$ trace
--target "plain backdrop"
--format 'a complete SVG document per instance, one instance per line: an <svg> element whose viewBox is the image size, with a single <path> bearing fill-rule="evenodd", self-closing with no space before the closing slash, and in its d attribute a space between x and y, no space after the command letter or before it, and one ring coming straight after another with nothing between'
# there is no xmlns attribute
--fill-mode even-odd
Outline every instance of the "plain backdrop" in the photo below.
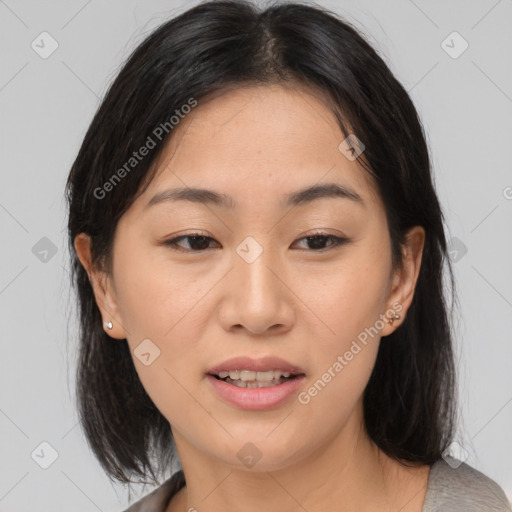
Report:
<svg viewBox="0 0 512 512"><path fill-rule="evenodd" d="M131 50L159 24L198 2L113 0L33 1L0 0L0 145L0 221L1 225L0 306L1 373L0 378L0 512L122 510L128 505L127 489L111 484L90 452L79 427L74 402L74 369L76 319L70 318L71 340L66 336L70 301L66 238L65 181L90 121L112 79ZM512 24L512 0L449 1L403 0L318 1L338 13L365 33L410 93L422 117L431 150L438 193L447 221L461 308L456 330L461 412L461 422L457 439L466 461L498 482L512 500ZM139 497L152 490L139 488Z"/></svg>

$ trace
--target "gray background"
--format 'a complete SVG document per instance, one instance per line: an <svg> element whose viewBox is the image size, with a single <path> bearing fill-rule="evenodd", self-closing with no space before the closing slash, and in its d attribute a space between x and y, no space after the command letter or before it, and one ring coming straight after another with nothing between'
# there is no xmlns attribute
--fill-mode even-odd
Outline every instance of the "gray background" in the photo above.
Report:
<svg viewBox="0 0 512 512"><path fill-rule="evenodd" d="M73 400L76 318L72 317L67 258L64 183L82 139L103 94L129 52L157 25L197 2L157 1L26 1L0 0L0 33L2 53L0 84L1 175L0 198L1 247L0 300L2 356L0 378L0 510L9 512L121 510L128 504L126 488L112 485L91 454L79 429ZM449 227L462 313L453 326L456 330L462 413L458 442L467 453L466 461L498 482L512 500L512 170L512 0L450 1L391 0L317 2L343 15L366 33L412 96L424 122L432 152L437 187ZM55 52L44 60L30 45L39 44L39 52L51 49L49 36L38 36L45 30L59 43ZM59 456L46 470L39 465L51 463L51 449L40 443L48 442ZM449 34L456 30L470 46L456 58L464 41ZM139 488L140 495L151 490Z"/></svg>

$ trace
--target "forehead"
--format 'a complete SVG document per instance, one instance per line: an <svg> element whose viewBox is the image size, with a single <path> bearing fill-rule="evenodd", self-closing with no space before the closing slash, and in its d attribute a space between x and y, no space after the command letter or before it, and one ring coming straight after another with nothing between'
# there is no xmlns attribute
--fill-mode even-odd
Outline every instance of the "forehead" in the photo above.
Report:
<svg viewBox="0 0 512 512"><path fill-rule="evenodd" d="M199 102L192 115L188 116L173 135L168 148L171 153L175 149L190 149L191 145L210 148L214 146L219 157L229 155L244 158L244 155L260 155L260 159L273 160L276 156L284 159L286 155L291 159L306 155L309 160L314 157L317 149L330 147L331 151L337 147L341 133L333 114L313 92L299 86L266 85L240 88L214 94ZM196 157L206 157L203 152ZM293 154L287 152L293 149Z"/></svg>
<svg viewBox="0 0 512 512"><path fill-rule="evenodd" d="M374 186L370 177L357 161L350 161L338 148L344 137L333 112L329 108L321 94L313 90L296 86L266 85L244 87L221 92L200 100L192 112L183 118L175 128L158 161L156 174L144 194L145 202L156 193L175 187L209 188L221 191L244 202L256 193L266 197L288 195L294 191L316 184L335 182L357 191L368 202L375 201Z"/></svg>

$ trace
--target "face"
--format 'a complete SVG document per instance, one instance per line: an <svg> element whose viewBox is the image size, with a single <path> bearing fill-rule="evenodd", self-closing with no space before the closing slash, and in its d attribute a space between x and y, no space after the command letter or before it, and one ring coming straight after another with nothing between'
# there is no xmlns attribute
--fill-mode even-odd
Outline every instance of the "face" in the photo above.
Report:
<svg viewBox="0 0 512 512"><path fill-rule="evenodd" d="M112 337L127 339L139 377L149 396L171 425L180 453L194 451L233 467L248 467L247 456L261 457L254 468L263 471L286 467L320 450L327 443L362 427L362 395L374 365L380 339L397 328L381 320L399 310L403 318L411 299L421 256L421 244L407 272L398 276L392 272L390 241L384 206L360 164L338 148L344 138L332 113L312 91L265 85L231 91L199 105L181 121L165 151L155 178L118 222L113 249L113 273L105 280L94 278L96 296L105 322L113 320ZM218 380L220 371L245 370L228 376L232 381ZM195 187L212 191L208 196L189 193ZM189 191L188 198L168 194L182 188ZM300 195L302 189L331 186ZM84 248L75 244L85 265ZM250 360L228 362L242 356Z"/></svg>

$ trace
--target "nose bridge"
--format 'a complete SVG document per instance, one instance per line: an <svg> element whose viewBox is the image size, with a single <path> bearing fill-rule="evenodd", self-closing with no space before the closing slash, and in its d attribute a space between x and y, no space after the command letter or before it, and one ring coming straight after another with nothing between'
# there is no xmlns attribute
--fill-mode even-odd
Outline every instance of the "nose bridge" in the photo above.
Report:
<svg viewBox="0 0 512 512"><path fill-rule="evenodd" d="M275 256L276 252L269 246L270 236L264 242L262 239L258 240L252 236L247 236L236 248L237 257L235 261L236 272L240 277L240 284L243 288L245 292L249 292L251 296L265 295L270 291L275 292L276 286L276 277L277 269L273 269L279 264ZM271 300L268 296L266 299Z"/></svg>
<svg viewBox="0 0 512 512"><path fill-rule="evenodd" d="M234 316L229 320L231 324L242 324L249 330L253 332L261 332L276 324L282 325L287 324L291 321L291 308L286 303L286 288L278 277L280 263L277 256L278 252L267 246L271 237L266 238L267 242L259 241L248 235L236 248L236 253L234 263L234 270L232 278L235 282L235 291L232 288L231 305L229 309Z"/></svg>

